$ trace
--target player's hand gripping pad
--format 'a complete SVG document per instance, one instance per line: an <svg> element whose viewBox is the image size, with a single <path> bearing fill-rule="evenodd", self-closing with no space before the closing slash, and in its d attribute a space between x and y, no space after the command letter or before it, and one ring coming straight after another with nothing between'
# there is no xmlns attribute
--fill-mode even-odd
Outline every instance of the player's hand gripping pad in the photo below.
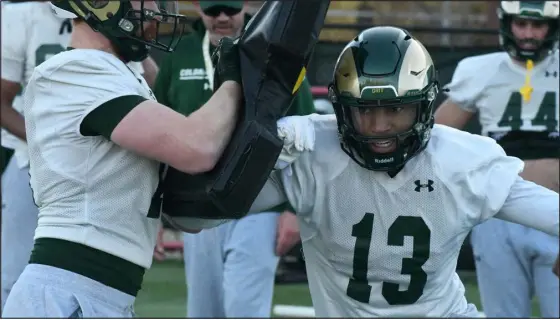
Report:
<svg viewBox="0 0 560 320"><path fill-rule="evenodd" d="M296 0L294 1L267 1L249 22L238 42L242 75L244 106L240 113L240 118L230 142L216 167L211 172L197 175L188 175L169 167L163 182L163 214L181 227L180 217L215 219L231 219L240 218L246 215L251 205L264 185L282 149L283 143L277 136L276 121L285 115L305 76L306 68L324 22L330 0Z"/></svg>

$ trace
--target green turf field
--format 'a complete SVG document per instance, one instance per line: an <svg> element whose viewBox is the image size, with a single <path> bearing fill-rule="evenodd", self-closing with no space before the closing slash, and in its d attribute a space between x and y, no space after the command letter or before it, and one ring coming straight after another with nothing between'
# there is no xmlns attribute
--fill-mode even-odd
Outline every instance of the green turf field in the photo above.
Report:
<svg viewBox="0 0 560 320"><path fill-rule="evenodd" d="M184 271L182 262L176 261L169 261L161 263L155 263L151 270L146 274L143 287L137 298L136 311L138 317L161 318L184 318L186 315L186 293L184 277ZM292 305L311 306L311 301L307 285L303 284L295 285L276 285L273 304L285 304ZM476 282L474 275L466 273L461 275L466 287L466 293L468 301L476 304L480 308L480 304ZM538 312L534 312L533 317L539 317ZM537 310L537 304L534 300L534 310Z"/></svg>

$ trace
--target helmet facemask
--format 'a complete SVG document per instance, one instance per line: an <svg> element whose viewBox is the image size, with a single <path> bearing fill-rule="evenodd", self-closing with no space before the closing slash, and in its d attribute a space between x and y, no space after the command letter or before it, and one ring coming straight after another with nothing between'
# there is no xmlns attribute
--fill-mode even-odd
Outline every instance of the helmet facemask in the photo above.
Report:
<svg viewBox="0 0 560 320"><path fill-rule="evenodd" d="M65 14L69 13L84 20L91 28L107 37L115 47L123 60L127 61L141 61L146 58L151 48L155 48L167 52L172 52L179 42L186 25L186 18L178 13L177 1L150 1L146 0L126 1L96 0L56 0L51 2L55 7L55 13L61 11ZM168 41L164 39L163 34L167 35Z"/></svg>
<svg viewBox="0 0 560 320"><path fill-rule="evenodd" d="M178 7L176 1L152 1L151 4L158 4L154 7L149 7L145 6L145 1L131 1L131 7L126 13L119 23L120 30L124 37L132 39L149 47L168 52L172 52L178 44L184 31L185 25L185 18L178 14ZM170 34L169 40L165 41L163 34ZM131 30L131 23L133 27Z"/></svg>
<svg viewBox="0 0 560 320"><path fill-rule="evenodd" d="M350 99L337 95L335 86L330 86L330 94L337 118L342 149L358 164L367 169L377 171L396 171L403 167L407 161L424 149L429 139L430 130L433 126L433 109L438 90L438 83L434 83L417 95L404 98L376 100ZM406 121L406 116L394 120L405 121L399 125L406 129L384 134L367 134L367 127L360 128L357 117L357 113L377 112L388 114L395 112L407 113L411 115ZM381 141L390 141L393 151L375 151L376 147L371 145Z"/></svg>

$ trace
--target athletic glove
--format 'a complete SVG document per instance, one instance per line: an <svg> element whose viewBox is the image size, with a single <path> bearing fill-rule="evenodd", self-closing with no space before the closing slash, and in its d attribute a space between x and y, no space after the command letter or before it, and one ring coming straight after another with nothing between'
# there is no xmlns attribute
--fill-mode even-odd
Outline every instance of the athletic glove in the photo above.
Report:
<svg viewBox="0 0 560 320"><path fill-rule="evenodd" d="M234 39L227 37L223 37L220 41L212 56L212 62L215 67L214 74L214 91L218 89L223 82L230 80L241 84L241 76L240 61L238 45L238 39Z"/></svg>
<svg viewBox="0 0 560 320"><path fill-rule="evenodd" d="M297 159L301 154L302 152L314 150L315 136L315 131L312 119L315 115L309 115L307 116L291 116L282 118L277 121L277 133L279 138L283 139L284 143L283 148L275 166L276 170L284 169Z"/></svg>

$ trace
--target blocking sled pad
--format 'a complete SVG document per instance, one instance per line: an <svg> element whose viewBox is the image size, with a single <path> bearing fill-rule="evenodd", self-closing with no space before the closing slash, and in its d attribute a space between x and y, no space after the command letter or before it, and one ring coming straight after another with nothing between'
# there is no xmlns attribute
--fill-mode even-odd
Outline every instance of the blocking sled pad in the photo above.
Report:
<svg viewBox="0 0 560 320"><path fill-rule="evenodd" d="M211 172L195 175L185 174L171 167L167 168L162 184L163 200L162 210L165 218L173 220L175 226L181 228L180 217L188 217L214 219L231 219L240 218L247 214L251 205L264 185L281 151L283 143L277 136L276 120L284 116L293 101L299 87L304 79L307 66L325 19L330 0L295 0L293 1L266 1L261 8L249 22L238 41L242 74L244 105L240 113L240 117L230 143L216 166Z"/></svg>

